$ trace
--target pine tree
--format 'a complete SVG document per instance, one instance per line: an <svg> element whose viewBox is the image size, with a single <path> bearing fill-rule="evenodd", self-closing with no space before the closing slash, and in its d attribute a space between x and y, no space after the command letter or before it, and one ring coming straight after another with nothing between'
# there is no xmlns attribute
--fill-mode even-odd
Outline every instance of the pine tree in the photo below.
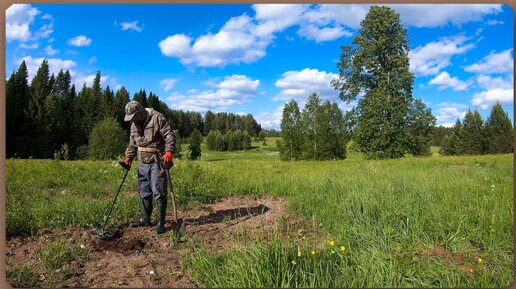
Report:
<svg viewBox="0 0 516 289"><path fill-rule="evenodd" d="M485 132L484 127L484 123L480 114L478 110L475 110L475 112L471 112L469 109L464 118L463 125L463 135L464 153L471 155L477 155L481 154L485 151L486 143Z"/></svg>
<svg viewBox="0 0 516 289"><path fill-rule="evenodd" d="M280 158L283 160L289 160L293 161L301 159L303 137L302 130L302 126L301 113L298 104L293 98L289 103L285 104L283 110L281 123L282 139L279 143Z"/></svg>
<svg viewBox="0 0 516 289"><path fill-rule="evenodd" d="M198 129L194 129L192 133L189 147L190 153L190 158L191 160L195 160L200 159L202 154L201 151L202 137L199 130Z"/></svg>
<svg viewBox="0 0 516 289"><path fill-rule="evenodd" d="M159 98L156 95L151 92L150 91L147 101L147 105L149 108L153 108L153 109L162 113L164 113L160 110L161 106L160 108Z"/></svg>
<svg viewBox="0 0 516 289"><path fill-rule="evenodd" d="M409 39L407 35L407 30L401 23L400 16L392 8L372 6L366 16L362 21L359 33L353 40L353 46L346 45L342 47L341 59L337 66L341 77L331 82L334 88L340 91L339 96L342 100L349 102L355 100L361 93L365 94L359 101L357 107L359 117L354 138L359 145L366 158L394 158L403 157L405 153L409 151L410 141L407 119L412 101L412 87L414 79L413 73L409 72Z"/></svg>
<svg viewBox="0 0 516 289"><path fill-rule="evenodd" d="M114 94L110 89L109 85L107 85L105 89L103 91L100 98L99 103L99 118L104 119L109 117L113 117L114 119L116 111L114 109L113 111Z"/></svg>
<svg viewBox="0 0 516 289"><path fill-rule="evenodd" d="M432 143L433 139L434 126L436 119L433 115L430 108L427 108L422 99L417 98L413 103L409 117L409 129L410 135L412 139L412 143L410 151L414 156L425 156L430 155L430 147Z"/></svg>
<svg viewBox="0 0 516 289"><path fill-rule="evenodd" d="M487 149L487 153L496 154L507 153L511 153L513 150L513 140L514 132L512 123L506 111L504 111L501 104L498 101L493 107L485 125L486 130L486 134L488 142Z"/></svg>

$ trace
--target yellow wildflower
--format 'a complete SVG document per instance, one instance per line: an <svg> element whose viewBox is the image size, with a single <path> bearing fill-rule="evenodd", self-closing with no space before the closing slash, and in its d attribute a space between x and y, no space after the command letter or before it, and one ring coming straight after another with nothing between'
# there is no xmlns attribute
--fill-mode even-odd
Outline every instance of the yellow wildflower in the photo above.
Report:
<svg viewBox="0 0 516 289"><path fill-rule="evenodd" d="M316 253L315 249L314 251L313 249L311 252L312 255L315 255Z"/></svg>
<svg viewBox="0 0 516 289"><path fill-rule="evenodd" d="M298 263L294 260L293 260L290 262L294 265L296 265Z"/></svg>
<svg viewBox="0 0 516 289"><path fill-rule="evenodd" d="M344 246L340 246L340 250L343 251L347 248Z"/></svg>
<svg viewBox="0 0 516 289"><path fill-rule="evenodd" d="M469 272L472 273L475 271L472 269L470 269Z"/></svg>
<svg viewBox="0 0 516 289"><path fill-rule="evenodd" d="M334 254L337 252L333 250L332 249L331 253Z"/></svg>
<svg viewBox="0 0 516 289"><path fill-rule="evenodd" d="M332 246L336 243L332 240L329 240L328 243Z"/></svg>
<svg viewBox="0 0 516 289"><path fill-rule="evenodd" d="M307 238L304 236L302 236L301 239L304 240Z"/></svg>
<svg viewBox="0 0 516 289"><path fill-rule="evenodd" d="M301 257L302 253L299 251L298 250L297 256L300 257Z"/></svg>
<svg viewBox="0 0 516 289"><path fill-rule="evenodd" d="M478 262L480 263L484 261L483 260L482 258L478 258Z"/></svg>

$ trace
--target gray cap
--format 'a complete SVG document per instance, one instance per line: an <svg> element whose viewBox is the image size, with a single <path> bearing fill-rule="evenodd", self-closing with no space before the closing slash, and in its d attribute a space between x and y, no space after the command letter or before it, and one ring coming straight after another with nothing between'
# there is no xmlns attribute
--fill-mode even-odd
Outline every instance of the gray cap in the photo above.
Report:
<svg viewBox="0 0 516 289"><path fill-rule="evenodd" d="M126 114L124 120L127 121L131 121L135 115L137 113L143 110L144 108L136 101L130 101L125 107L125 112Z"/></svg>

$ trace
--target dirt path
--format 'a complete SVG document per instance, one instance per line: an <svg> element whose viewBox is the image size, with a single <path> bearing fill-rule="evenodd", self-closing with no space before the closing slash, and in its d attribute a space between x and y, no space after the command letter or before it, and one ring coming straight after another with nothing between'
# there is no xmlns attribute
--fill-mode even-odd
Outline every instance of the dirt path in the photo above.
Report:
<svg viewBox="0 0 516 289"><path fill-rule="evenodd" d="M52 230L39 237L19 237L6 241L6 270L18 269L29 265L34 287L124 287L139 288L150 287L189 288L198 286L189 277L191 273L182 266L180 261L181 255L187 254L193 247L202 246L211 251L227 250L231 246L238 245L240 240L251 234L270 232L280 217L285 216L284 201L279 198L266 198L254 200L246 196L233 196L220 199L215 204L205 205L198 209L178 212L178 217L184 220L185 235L179 243L172 231L159 236L154 233L154 227L138 228L130 228L125 224L120 230L118 239L107 241L92 238L88 229L72 228L64 230ZM67 274L65 278L57 279L55 272L50 272L43 267L41 259L40 249L57 239L65 240L66 245L83 250L82 257L66 265ZM171 208L167 215L167 223L174 219Z"/></svg>

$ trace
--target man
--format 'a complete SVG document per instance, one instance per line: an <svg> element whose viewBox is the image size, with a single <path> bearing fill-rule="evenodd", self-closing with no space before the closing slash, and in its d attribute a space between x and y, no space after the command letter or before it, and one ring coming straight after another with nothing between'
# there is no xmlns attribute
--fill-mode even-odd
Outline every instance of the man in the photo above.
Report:
<svg viewBox="0 0 516 289"><path fill-rule="evenodd" d="M153 202L153 197L157 200L158 206L158 222L156 228L156 233L161 234L166 231L164 226L167 203L167 178L165 169L172 167L173 152L175 154L175 138L168 120L160 113L150 108L145 108L136 101L130 101L125 108L126 115L124 121L131 121L130 136L129 143L125 153L125 157L124 161L129 167L137 154L139 160L138 171L138 191L141 198L141 212L142 218L130 224L131 227L146 226L151 226L150 220L152 212Z"/></svg>

